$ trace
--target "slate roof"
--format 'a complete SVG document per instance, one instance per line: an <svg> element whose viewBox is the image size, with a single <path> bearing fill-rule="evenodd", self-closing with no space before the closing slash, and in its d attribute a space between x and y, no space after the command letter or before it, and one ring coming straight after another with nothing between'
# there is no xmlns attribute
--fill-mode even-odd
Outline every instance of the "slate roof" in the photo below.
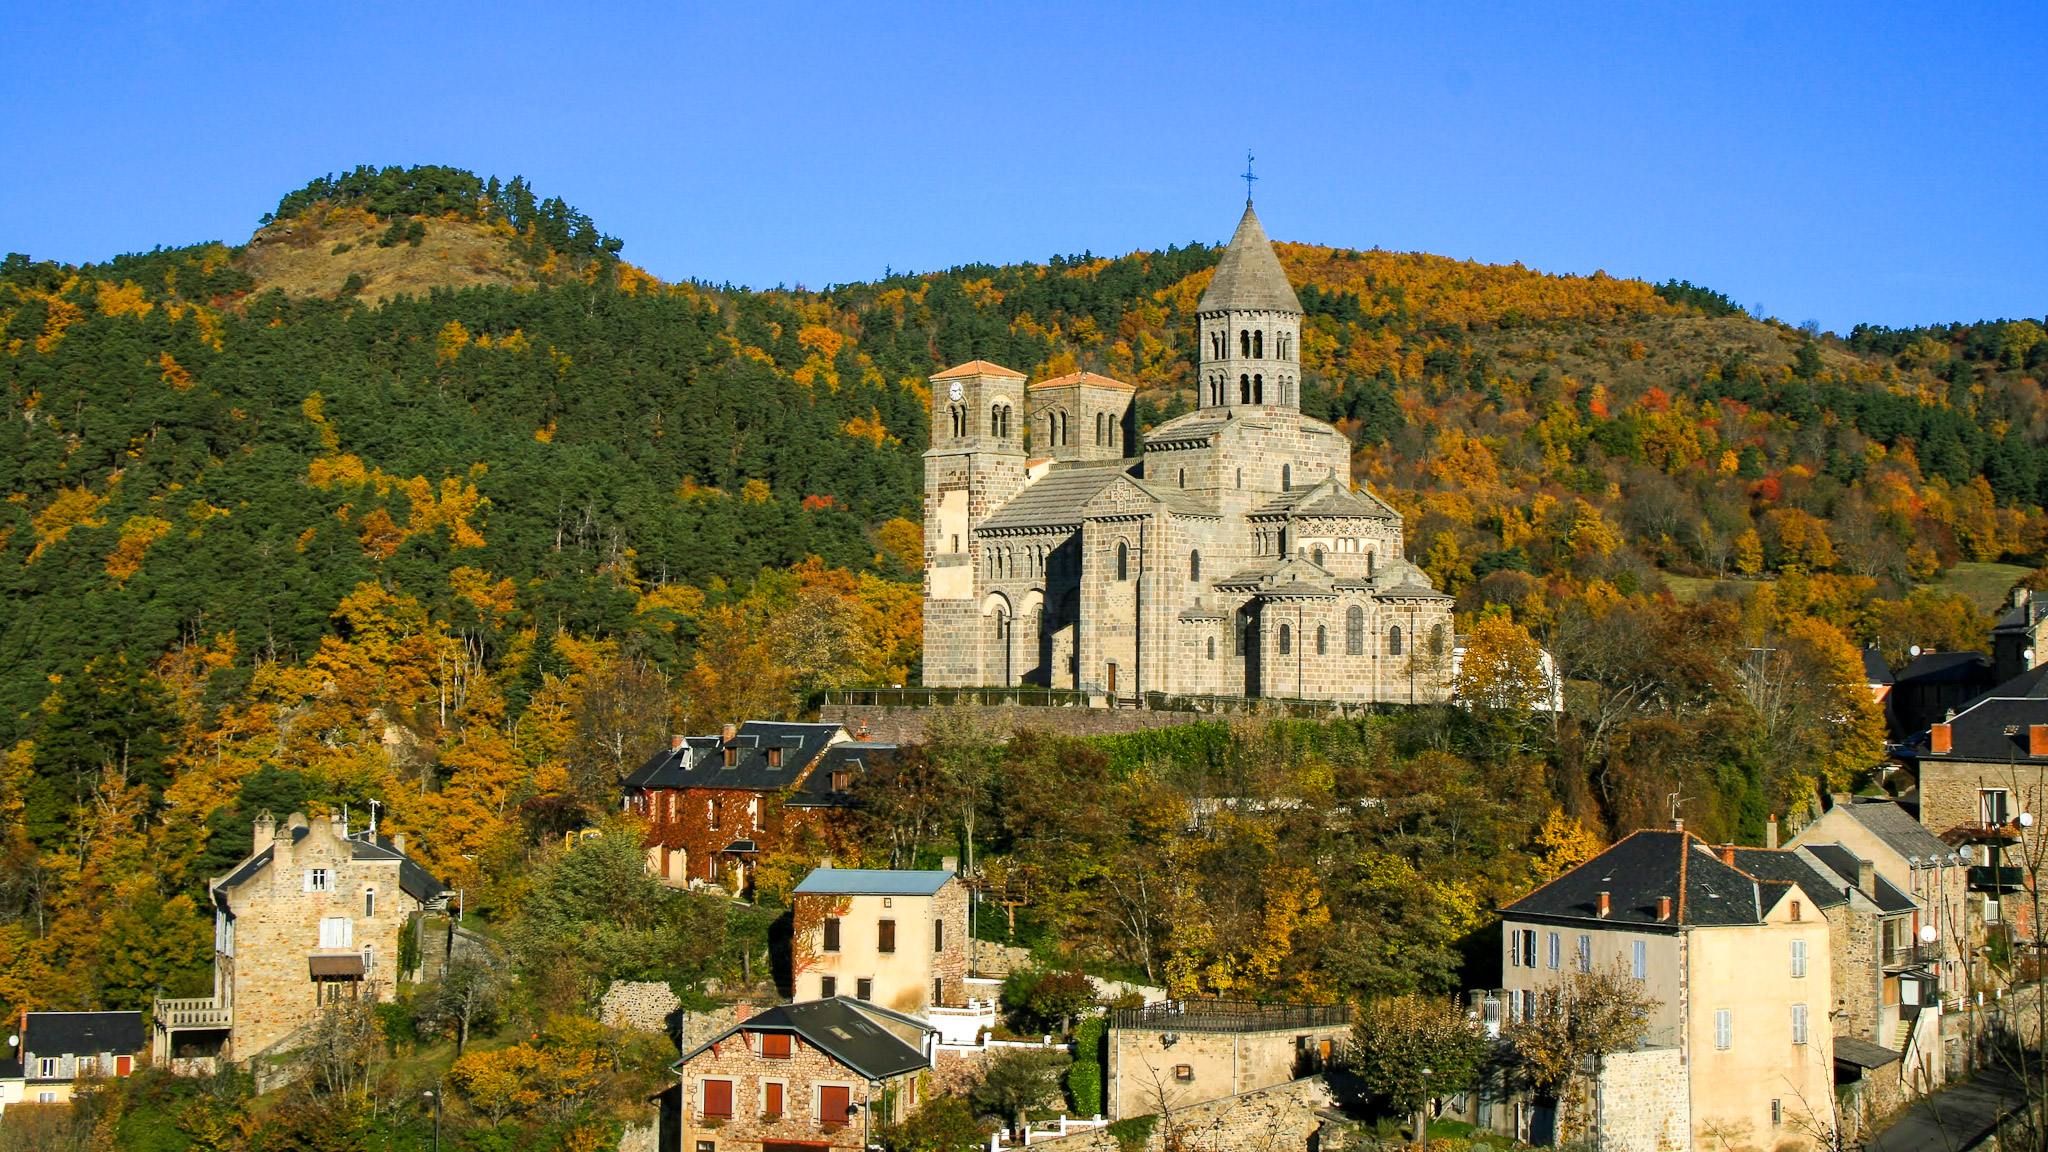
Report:
<svg viewBox="0 0 2048 1152"><path fill-rule="evenodd" d="M793 891L800 894L932 896L956 875L952 870L892 870L821 867L812 870Z"/></svg>
<svg viewBox="0 0 2048 1152"><path fill-rule="evenodd" d="M401 889L423 903L433 900L449 891L430 871L409 856L398 852L391 841L383 838L372 839L350 836L351 859L359 861L397 860L400 864L399 877ZM271 864L275 848L266 847L263 851L253 855L219 882L216 892L216 903L225 908L225 890L245 883ZM310 827L287 827L278 829L278 835L289 835L294 845L310 834Z"/></svg>
<svg viewBox="0 0 2048 1152"><path fill-rule="evenodd" d="M2029 763L2048 763L2048 757L2031 757L2028 728L2037 724L2048 724L2048 664L2020 675L1965 703L1950 720L1950 751L1936 754L1930 746L1916 751L1921 759Z"/></svg>
<svg viewBox="0 0 2048 1152"><path fill-rule="evenodd" d="M17 1058L0 1057L0 1081L23 1078L23 1066L21 1060Z"/></svg>
<svg viewBox="0 0 2048 1152"><path fill-rule="evenodd" d="M835 722L814 724L750 721L739 726L732 744L736 762L729 767L724 764L725 741L721 735L686 737L681 748L664 749L621 782L625 791L655 788L727 789L760 792L775 791L790 786L832 741L843 736L844 728ZM781 749L780 765L770 766L769 749Z"/></svg>
<svg viewBox="0 0 2048 1152"><path fill-rule="evenodd" d="M1737 869L1761 880L1798 884L1816 908L1826 910L1842 906L1848 902L1840 883L1821 874L1794 850L1737 847L1733 849Z"/></svg>
<svg viewBox="0 0 2048 1152"><path fill-rule="evenodd" d="M1763 914L1785 894L1787 883L1758 879L1722 862L1697 836L1677 831L1639 830L1592 858L1502 910L1503 914L1658 929L1761 924ZM1657 901L1660 896L1672 897L1672 919L1657 920ZM1598 917L1598 897L1601 890L1610 893L1610 916Z"/></svg>
<svg viewBox="0 0 2048 1152"><path fill-rule="evenodd" d="M1895 684L1902 686L1918 683L1937 683L1966 681L1989 675L1992 664L1990 658L1981 652L1969 651L1926 652L1915 657L1895 674Z"/></svg>
<svg viewBox="0 0 2048 1152"><path fill-rule="evenodd" d="M901 749L899 745L858 741L848 741L827 748L815 768L804 780L795 794L785 801L786 806L801 808L826 807L851 807L855 802L851 793L832 790L832 778L836 772L852 771L857 779L867 771L899 753Z"/></svg>
<svg viewBox="0 0 2048 1152"><path fill-rule="evenodd" d="M1833 873L1831 884L1837 889L1858 884L1860 875L1859 858L1853 851L1840 844L1807 845L1806 849ZM1888 914L1911 912L1917 906L1912 897L1898 889L1880 875L1874 877L1872 899L1882 913Z"/></svg>
<svg viewBox="0 0 2048 1152"><path fill-rule="evenodd" d="M1228 310L1257 310L1302 313L1301 305L1248 199L1239 224L1220 260L1197 308L1198 313Z"/></svg>
<svg viewBox="0 0 2048 1152"><path fill-rule="evenodd" d="M1865 1069L1875 1069L1900 1060L1902 1054L1869 1041L1849 1036L1838 1036L1833 1039L1834 1057L1836 1061Z"/></svg>
<svg viewBox="0 0 2048 1152"><path fill-rule="evenodd" d="M789 1031L869 1080L880 1080L930 1066L925 1054L873 1020L879 1016L929 1032L933 1030L922 1021L841 996L829 999L779 1005L747 1019L677 1060L670 1068L678 1070L700 1054L741 1031Z"/></svg>
<svg viewBox="0 0 2048 1152"><path fill-rule="evenodd" d="M1860 650L1867 683L1878 685L1890 685L1895 682L1890 667L1875 645Z"/></svg>
<svg viewBox="0 0 2048 1152"><path fill-rule="evenodd" d="M2024 633L2048 618L2048 596L2030 599L2028 603L2011 608L2001 615L1993 630L1993 635Z"/></svg>
<svg viewBox="0 0 2048 1152"><path fill-rule="evenodd" d="M1927 860L1944 859L1954 855L1956 850L1922 825L1897 802L1866 798L1850 798L1835 802L1849 816L1900 855L1910 860Z"/></svg>
<svg viewBox="0 0 2048 1152"><path fill-rule="evenodd" d="M946 379L984 375L1026 379L1025 374L991 362L977 359L947 369L935 375L932 379Z"/></svg>
<svg viewBox="0 0 2048 1152"><path fill-rule="evenodd" d="M1117 461L1091 467L1055 468L1042 478L1026 487L980 524L976 530L1081 525L1086 505L1106 487L1125 474L1130 462Z"/></svg>
<svg viewBox="0 0 2048 1152"><path fill-rule="evenodd" d="M27 1012L21 1034L23 1054L40 1057L107 1053L134 1054L148 1046L142 1013L134 1011L108 1011L104 1012Z"/></svg>

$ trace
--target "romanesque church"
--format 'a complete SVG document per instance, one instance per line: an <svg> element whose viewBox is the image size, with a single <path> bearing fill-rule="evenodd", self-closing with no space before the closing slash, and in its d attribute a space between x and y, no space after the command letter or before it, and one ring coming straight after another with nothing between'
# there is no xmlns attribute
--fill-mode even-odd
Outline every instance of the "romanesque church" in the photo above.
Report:
<svg viewBox="0 0 2048 1152"><path fill-rule="evenodd" d="M1300 413L1298 345L1303 309L1249 202L1200 302L1198 408L1139 435L1133 416L1134 386L1088 372L1032 383L1011 369L977 359L933 376L932 446L924 455L924 684L931 686L1045 686L1131 702L1149 693L1358 701L1434 702L1447 696L1452 652L1452 601L1405 557L1401 514L1351 479L1351 444L1334 427Z"/></svg>

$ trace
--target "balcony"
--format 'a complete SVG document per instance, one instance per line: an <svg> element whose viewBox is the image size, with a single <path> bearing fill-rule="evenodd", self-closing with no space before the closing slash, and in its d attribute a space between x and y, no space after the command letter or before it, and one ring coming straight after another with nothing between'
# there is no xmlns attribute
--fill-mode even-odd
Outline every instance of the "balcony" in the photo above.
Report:
<svg viewBox="0 0 2048 1152"><path fill-rule="evenodd" d="M1940 941L1930 943L1917 943L1895 946L1888 946L1883 949L1883 967L1888 969L1914 967L1937 964L1943 958Z"/></svg>
<svg viewBox="0 0 2048 1152"><path fill-rule="evenodd" d="M158 1028L163 1030L224 1029L232 1027L232 1008L208 996L204 998L158 999L154 1001L153 1018Z"/></svg>
<svg viewBox="0 0 2048 1152"><path fill-rule="evenodd" d="M2009 866L1980 866L1971 866L1968 871L1968 883L1971 891L1993 893L2023 892L2025 885L2025 868Z"/></svg>

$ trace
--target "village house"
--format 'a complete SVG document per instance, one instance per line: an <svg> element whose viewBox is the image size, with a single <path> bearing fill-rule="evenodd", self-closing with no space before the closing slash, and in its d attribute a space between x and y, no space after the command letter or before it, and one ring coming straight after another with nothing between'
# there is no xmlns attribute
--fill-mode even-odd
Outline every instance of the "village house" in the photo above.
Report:
<svg viewBox="0 0 2048 1152"><path fill-rule="evenodd" d="M147 1044L142 1013L132 1011L103 1011L95 1012L22 1012L9 1046L8 1059L0 1062L0 1114L11 1104L61 1104L69 1102L79 1081L130 1076Z"/></svg>
<svg viewBox="0 0 2048 1152"><path fill-rule="evenodd" d="M1835 1093L1834 1044L1828 1020L1834 997L1828 920L1801 883L1756 877L1737 866L1735 848L1716 849L1682 830L1639 830L1503 910L1504 988L1508 1024L1527 1017L1544 988L1577 973L1611 969L1637 981L1654 1004L1636 1049L1610 1055L1601 1062L1593 1123L1605 1147L1640 1152L1661 1148L1794 1148L1813 1144L1815 1128L1831 1122L1809 1110L1831 1108ZM1544 1144L1556 1139L1556 1101L1519 1099L1483 1118L1488 1125L1521 1139Z"/></svg>
<svg viewBox="0 0 2048 1152"><path fill-rule="evenodd" d="M866 1148L873 1130L913 1112L922 1101L921 1075L930 1068L932 1029L924 1022L850 997L838 996L776 1007L741 1020L670 1065L679 1078L680 1148L688 1152L818 1152L830 1148Z"/></svg>
<svg viewBox="0 0 2048 1152"><path fill-rule="evenodd" d="M253 853L226 876L208 882L215 909L214 995L204 998L157 999L153 1011L155 1060L164 1065L188 1052L244 1062L292 1035L316 1016L323 1005L344 999L390 1000L397 980L402 933L417 932L416 913L444 907L449 891L424 867L408 856L403 832L384 840L373 830L352 834L344 822L292 813L281 830L267 812L254 822Z"/></svg>
<svg viewBox="0 0 2048 1152"><path fill-rule="evenodd" d="M798 1001L846 996L915 1017L934 1007L965 1007L968 970L968 892L952 870L876 870L823 867L814 870L793 890L792 997Z"/></svg>
<svg viewBox="0 0 2048 1152"><path fill-rule="evenodd" d="M2043 862L2041 830L2036 822L2048 776L2048 665L2042 665L1993 688L1933 723L1914 752L1919 823L1946 844L1967 854L1969 893L1965 911L1969 931L1957 934L1970 941L2009 931L2023 940L2032 936L2028 865Z"/></svg>
<svg viewBox="0 0 2048 1152"><path fill-rule="evenodd" d="M669 884L718 883L739 896L750 891L755 861L778 845L795 824L818 810L842 806L852 785L878 758L895 752L894 746L860 742L840 725L750 721L741 725L726 725L717 736L681 736L623 781L624 807L648 821L647 847L649 872Z"/></svg>
<svg viewBox="0 0 2048 1152"><path fill-rule="evenodd" d="M1111 1119L1149 1115L1274 1086L1318 1073L1340 1056L1353 1019L1350 1006L1197 999L1160 1001L1140 1007L1111 1009L1108 1016L1106 1115Z"/></svg>

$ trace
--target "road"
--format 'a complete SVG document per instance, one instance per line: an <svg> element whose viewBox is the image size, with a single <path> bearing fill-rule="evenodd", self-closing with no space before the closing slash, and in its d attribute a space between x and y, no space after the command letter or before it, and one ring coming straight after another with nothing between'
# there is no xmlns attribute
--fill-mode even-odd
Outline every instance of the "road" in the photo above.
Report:
<svg viewBox="0 0 2048 1152"><path fill-rule="evenodd" d="M1868 1141L1867 1152L1962 1152L1978 1143L1994 1129L2001 1117L2025 1101L2025 1086L2018 1077L2008 1070L1996 1068L1979 1073L1975 1078L1927 1097L1906 1110L1897 1121Z"/></svg>

